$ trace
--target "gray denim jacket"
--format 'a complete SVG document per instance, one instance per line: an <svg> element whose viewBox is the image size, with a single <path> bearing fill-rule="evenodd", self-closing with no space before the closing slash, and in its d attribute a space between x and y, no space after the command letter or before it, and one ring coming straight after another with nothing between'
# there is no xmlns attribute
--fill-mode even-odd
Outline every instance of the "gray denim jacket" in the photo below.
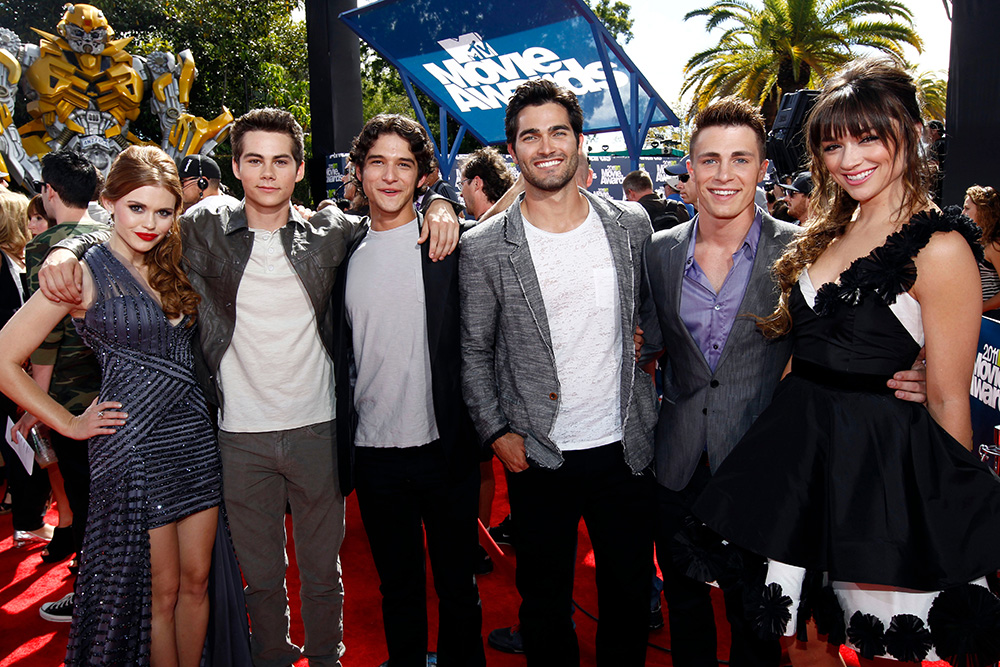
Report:
<svg viewBox="0 0 1000 667"><path fill-rule="evenodd" d="M463 394L483 445L489 447L498 436L511 431L524 436L527 458L545 468L560 468L564 459L558 447L549 437L559 407L560 389L543 299L525 235L520 209L523 194L508 210L476 226L461 238L460 285L462 316L462 374ZM624 457L633 472L640 473L651 463L653 448L653 430L656 420L656 397L651 378L635 364L633 336L638 321L642 247L652 230L648 215L638 204L608 201L583 191L601 220L608 239L616 269L621 309L622 364L620 370Z"/></svg>

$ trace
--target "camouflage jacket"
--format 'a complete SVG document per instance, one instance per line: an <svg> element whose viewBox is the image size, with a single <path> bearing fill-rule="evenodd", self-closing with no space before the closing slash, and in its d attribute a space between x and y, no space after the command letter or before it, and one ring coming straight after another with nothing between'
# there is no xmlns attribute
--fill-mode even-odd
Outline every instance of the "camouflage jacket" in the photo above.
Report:
<svg viewBox="0 0 1000 667"><path fill-rule="evenodd" d="M31 357L32 364L54 366L49 395L73 414L81 414L97 395L100 387L101 375L98 361L76 330L68 315L52 331ZM27 245L25 253L30 293L34 293L38 287L38 271L50 248L66 238L108 229L103 223L88 222L61 223L38 235Z"/></svg>

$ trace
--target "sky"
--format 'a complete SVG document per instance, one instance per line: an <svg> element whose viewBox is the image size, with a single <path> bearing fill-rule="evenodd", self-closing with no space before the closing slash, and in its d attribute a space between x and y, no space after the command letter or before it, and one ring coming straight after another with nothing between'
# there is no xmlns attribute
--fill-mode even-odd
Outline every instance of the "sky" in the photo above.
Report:
<svg viewBox="0 0 1000 667"><path fill-rule="evenodd" d="M635 22L633 29L634 39L622 47L643 73L665 102L672 108L678 102L683 81L683 65L694 54L716 44L723 30L718 28L711 33L705 32L706 18L698 17L683 21L684 13L712 4L710 0L626 0L631 6L631 15ZM948 70L951 26L941 0L907 0L905 3L913 13L916 31L924 41L924 52L920 54L910 47L906 47L907 58L919 65L920 70ZM674 110L680 115L683 107Z"/></svg>
<svg viewBox="0 0 1000 667"><path fill-rule="evenodd" d="M630 4L634 38L622 47L664 101L681 118L691 96L681 101L680 92L684 82L683 66L692 55L717 44L723 29L717 29L710 33L705 31L706 19L700 16L684 22L686 12L711 5L711 0L625 0ZM905 4L913 12L916 32L924 42L923 52L918 54L912 47L905 47L906 57L922 71L943 70L946 74L949 62L951 23L941 0L906 0ZM624 142L619 135L599 135L588 140L593 147L609 143L612 150L624 149Z"/></svg>
<svg viewBox="0 0 1000 667"><path fill-rule="evenodd" d="M706 19L699 17L684 22L685 13L711 4L711 0L625 0L631 7L634 38L622 47L664 101L682 118L685 105L679 96L683 82L683 66L692 55L717 43L722 30L718 29L709 34L705 29ZM916 31L924 42L923 52L919 54L909 46L905 47L906 57L922 71L947 70L949 60L951 25L942 0L903 0L913 13ZM592 145L610 144L612 149L624 148L624 141L609 135L599 135L589 140ZM359 0L359 7L369 4L374 0Z"/></svg>

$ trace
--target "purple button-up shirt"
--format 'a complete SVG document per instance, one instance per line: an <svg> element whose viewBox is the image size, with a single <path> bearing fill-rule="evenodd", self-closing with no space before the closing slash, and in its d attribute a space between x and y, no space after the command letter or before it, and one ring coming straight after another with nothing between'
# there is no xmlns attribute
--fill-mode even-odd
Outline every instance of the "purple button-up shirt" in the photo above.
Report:
<svg viewBox="0 0 1000 667"><path fill-rule="evenodd" d="M705 358L711 370L715 371L748 285L760 237L762 222L762 211L757 208L755 217L742 244L732 256L733 264L723 283L720 291L717 295L708 278L695 260L695 248L698 231L698 220L696 217L687 253L681 293L680 316Z"/></svg>

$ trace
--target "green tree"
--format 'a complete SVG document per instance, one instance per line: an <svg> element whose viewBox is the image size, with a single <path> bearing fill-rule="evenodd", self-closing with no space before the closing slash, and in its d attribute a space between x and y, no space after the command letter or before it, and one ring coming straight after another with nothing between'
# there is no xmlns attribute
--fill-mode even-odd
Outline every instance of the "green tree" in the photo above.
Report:
<svg viewBox="0 0 1000 667"><path fill-rule="evenodd" d="M363 40L360 40L360 57L362 72L361 79L363 107L363 118L369 119L380 113L395 113L413 116L413 110L406 93L398 70Z"/></svg>
<svg viewBox="0 0 1000 667"><path fill-rule="evenodd" d="M693 90L694 96L689 117L716 97L736 94L761 106L768 124L773 122L782 94L818 84L820 80L860 53L859 48L882 52L904 62L903 45L910 45L920 52L923 44L913 27L913 15L904 2L897 0L718 0L709 6L689 12L684 18L707 17L706 30L725 29L718 44L691 57L685 66L685 81L681 95Z"/></svg>
<svg viewBox="0 0 1000 667"><path fill-rule="evenodd" d="M587 0L590 7L615 39L628 44L634 37L632 30L635 21L631 17L631 8L629 4L620 0L613 2L609 0L597 0L596 5L593 0Z"/></svg>
<svg viewBox="0 0 1000 667"><path fill-rule="evenodd" d="M293 22L291 15L299 0L219 0L209 3L198 0L94 0L115 31L115 38L131 37L133 41L126 48L130 54L143 56L160 49L176 53L185 49L192 50L199 74L191 95L192 113L213 119L225 104L238 116L259 102L272 97L273 71L264 66L270 62L282 66L293 79L308 80L304 22ZM64 0L0 0L0 25L14 30L25 43L38 43L32 27L53 34L62 15ZM137 129L149 139L159 139L159 125L144 113Z"/></svg>
<svg viewBox="0 0 1000 667"><path fill-rule="evenodd" d="M198 72L191 94L190 112L210 119L220 114L224 105L237 117L253 107L268 105L288 109L302 125L306 133L307 155L310 147L309 79L305 22L292 19L292 12L299 4L299 0L219 0L209 3L198 0L90 0L105 13L117 39L131 37L132 41L125 50L140 57L159 50L177 53L187 48L192 51ZM24 43L37 44L39 39L31 28L55 34L65 0L0 0L0 27L13 29ZM148 99L133 130L141 138L158 142L161 138L158 120L148 110ZM233 187L236 183L228 172L228 143L216 148L216 158L224 172L224 180ZM18 99L15 116L18 124L28 121L23 99ZM307 200L308 186L304 181L296 191Z"/></svg>
<svg viewBox="0 0 1000 667"><path fill-rule="evenodd" d="M946 74L934 71L916 72L911 70L920 93L924 119L925 121L931 119L944 120L946 113L947 89L948 83Z"/></svg>

